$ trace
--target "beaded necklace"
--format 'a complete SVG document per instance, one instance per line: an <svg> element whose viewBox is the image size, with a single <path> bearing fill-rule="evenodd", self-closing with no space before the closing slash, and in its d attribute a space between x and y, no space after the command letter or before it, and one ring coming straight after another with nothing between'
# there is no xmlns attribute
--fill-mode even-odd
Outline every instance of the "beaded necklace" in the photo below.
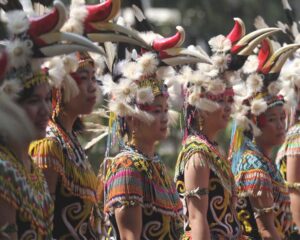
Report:
<svg viewBox="0 0 300 240"><path fill-rule="evenodd" d="M49 125L54 134L55 135L60 137L62 146L65 152L69 157L71 159L76 163L82 165L85 161L86 163L87 156L81 146L74 131L72 131L71 135L67 133L67 132L59 121L56 118L55 123L52 119L49 123Z"/></svg>
<svg viewBox="0 0 300 240"><path fill-rule="evenodd" d="M125 144L122 149L121 152L128 152L135 155L136 155L140 156L138 157L146 161L160 162L160 158L158 154L156 154L151 158L147 156L139 150L136 147L136 146L129 144Z"/></svg>

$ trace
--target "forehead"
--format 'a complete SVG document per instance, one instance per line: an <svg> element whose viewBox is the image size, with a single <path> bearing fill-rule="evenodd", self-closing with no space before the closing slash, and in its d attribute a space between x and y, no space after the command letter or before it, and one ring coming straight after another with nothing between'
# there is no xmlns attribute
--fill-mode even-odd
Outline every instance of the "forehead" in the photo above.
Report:
<svg viewBox="0 0 300 240"><path fill-rule="evenodd" d="M87 65L83 67L78 68L76 72L77 73L81 74L82 73L90 73L95 71L95 70L94 66L93 66L89 64L90 65Z"/></svg>
<svg viewBox="0 0 300 240"><path fill-rule="evenodd" d="M265 113L266 116L279 115L283 114L285 112L284 109L283 105L279 105L272 107L268 109Z"/></svg>
<svg viewBox="0 0 300 240"><path fill-rule="evenodd" d="M48 94L51 89L50 84L46 82L42 82L44 83L39 84L35 86L34 85L33 94L44 94L44 93Z"/></svg>
<svg viewBox="0 0 300 240"><path fill-rule="evenodd" d="M152 105L160 105L162 106L167 105L168 96L164 95L159 95L155 97L153 102Z"/></svg>

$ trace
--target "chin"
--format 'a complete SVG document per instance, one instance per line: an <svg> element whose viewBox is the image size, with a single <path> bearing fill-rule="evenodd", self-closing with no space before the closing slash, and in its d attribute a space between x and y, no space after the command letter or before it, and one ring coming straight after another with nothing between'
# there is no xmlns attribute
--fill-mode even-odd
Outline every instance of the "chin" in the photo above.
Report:
<svg viewBox="0 0 300 240"><path fill-rule="evenodd" d="M35 140L39 140L45 138L46 134L46 129L42 130L40 129L36 129Z"/></svg>
<svg viewBox="0 0 300 240"><path fill-rule="evenodd" d="M83 109L82 110L80 114L86 115L91 113L93 110L94 105L90 106L92 105L89 105L87 106Z"/></svg>

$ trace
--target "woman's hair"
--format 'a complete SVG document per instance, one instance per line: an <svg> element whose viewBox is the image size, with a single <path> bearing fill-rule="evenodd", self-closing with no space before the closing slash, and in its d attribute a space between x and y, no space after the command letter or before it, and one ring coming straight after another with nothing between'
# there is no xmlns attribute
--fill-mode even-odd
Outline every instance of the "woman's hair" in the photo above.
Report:
<svg viewBox="0 0 300 240"><path fill-rule="evenodd" d="M74 123L73 127L73 131L77 133L80 133L84 131L85 130L85 126L81 118L79 117L77 117Z"/></svg>
<svg viewBox="0 0 300 240"><path fill-rule="evenodd" d="M191 134L192 132L199 131L199 125L198 127L199 122L195 117L195 115L196 111L197 111L195 107L189 104L186 109L185 112L185 121L186 129L188 134Z"/></svg>
<svg viewBox="0 0 300 240"><path fill-rule="evenodd" d="M32 87L28 88L23 88L18 94L17 103L20 103L32 96L34 92L35 88L38 85L33 85Z"/></svg>

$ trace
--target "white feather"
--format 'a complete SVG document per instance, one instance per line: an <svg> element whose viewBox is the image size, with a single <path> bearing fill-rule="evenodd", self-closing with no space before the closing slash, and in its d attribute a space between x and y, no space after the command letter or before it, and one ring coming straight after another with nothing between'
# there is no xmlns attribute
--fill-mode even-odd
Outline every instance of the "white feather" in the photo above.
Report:
<svg viewBox="0 0 300 240"><path fill-rule="evenodd" d="M28 17L27 18L25 11L15 10L6 13L7 19L7 27L10 34L18 34L26 32L29 28L30 23Z"/></svg>
<svg viewBox="0 0 300 240"><path fill-rule="evenodd" d="M154 101L154 97L151 87L144 87L146 88L141 88L137 90L137 94L135 95L137 95L136 100L138 104L150 104Z"/></svg>
<svg viewBox="0 0 300 240"><path fill-rule="evenodd" d="M259 16L257 16L254 21L254 25L256 29L269 28L269 27L264 20L263 17Z"/></svg>
<svg viewBox="0 0 300 240"><path fill-rule="evenodd" d="M265 100L261 98L262 99L254 99L251 103L251 113L255 115L256 116L258 116L267 110L267 104Z"/></svg>
<svg viewBox="0 0 300 240"><path fill-rule="evenodd" d="M210 46L212 51L216 53L220 53L220 52L224 53L230 50L231 48L231 43L229 39L222 35L218 35L218 36L211 38L208 43L209 43Z"/></svg>
<svg viewBox="0 0 300 240"><path fill-rule="evenodd" d="M6 46L8 47L6 48L9 58L9 65L15 67L15 68L24 67L28 62L32 54L31 45L32 44L29 40L25 41L21 41L20 39L14 39L16 40L10 41Z"/></svg>
<svg viewBox="0 0 300 240"><path fill-rule="evenodd" d="M159 63L157 58L155 54L150 52L147 52L137 59L137 62L140 66L142 70L143 75L144 75L148 76L154 74L157 69L158 63Z"/></svg>
<svg viewBox="0 0 300 240"><path fill-rule="evenodd" d="M141 22L147 18L145 17L144 14L140 8L134 4L133 3L132 7L135 17L137 18L139 22Z"/></svg>

